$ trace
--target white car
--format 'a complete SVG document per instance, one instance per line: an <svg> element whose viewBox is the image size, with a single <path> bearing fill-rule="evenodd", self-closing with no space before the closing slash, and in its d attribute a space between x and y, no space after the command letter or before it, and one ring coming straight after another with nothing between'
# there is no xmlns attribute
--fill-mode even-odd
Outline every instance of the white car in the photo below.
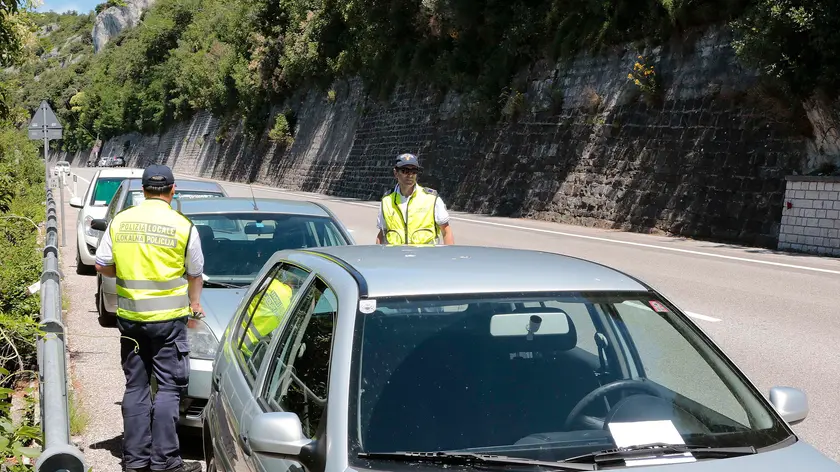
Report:
<svg viewBox="0 0 840 472"><path fill-rule="evenodd" d="M53 174L57 176L61 173L70 174L70 165L68 161L58 161L53 168Z"/></svg>
<svg viewBox="0 0 840 472"><path fill-rule="evenodd" d="M72 197L69 203L71 207L80 209L77 220L77 240L76 273L86 275L94 275L94 270L96 246L101 232L90 227L93 219L100 219L105 216L108 206L114 194L124 179L129 178L142 178L143 169L135 168L121 168L101 168L94 175L84 197Z"/></svg>

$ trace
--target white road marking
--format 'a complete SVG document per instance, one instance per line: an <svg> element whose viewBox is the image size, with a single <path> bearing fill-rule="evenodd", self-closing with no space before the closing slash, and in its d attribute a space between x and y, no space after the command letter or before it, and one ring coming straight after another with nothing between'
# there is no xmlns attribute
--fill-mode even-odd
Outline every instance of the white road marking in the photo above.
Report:
<svg viewBox="0 0 840 472"><path fill-rule="evenodd" d="M651 244L620 240L595 236L591 236L546 229L496 222L479 220L457 216L451 216L451 219L476 224L503 227L520 230L536 232L604 242L676 252L700 256L723 259L795 269L831 274L840 275L840 270L834 270L777 262L760 260L742 257L711 253L700 251L662 246ZM378 204L346 201L332 197L295 192L283 191L270 187L258 186L263 190L294 195L306 198L313 198L321 200L330 200L337 203L360 206L371 208L377 208ZM226 183L248 188L247 184Z"/></svg>
<svg viewBox="0 0 840 472"><path fill-rule="evenodd" d="M88 184L90 184L90 180L83 178L81 175L77 174L73 174L75 175L81 180L87 183Z"/></svg>
<svg viewBox="0 0 840 472"><path fill-rule="evenodd" d="M685 314L690 317L710 322L720 322L721 320L716 318L692 312L690 312L686 311Z"/></svg>

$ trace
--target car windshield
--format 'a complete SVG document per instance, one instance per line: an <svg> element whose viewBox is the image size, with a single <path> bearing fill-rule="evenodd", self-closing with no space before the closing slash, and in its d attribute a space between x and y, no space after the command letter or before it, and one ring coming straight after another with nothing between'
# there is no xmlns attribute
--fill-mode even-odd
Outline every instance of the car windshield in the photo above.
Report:
<svg viewBox="0 0 840 472"><path fill-rule="evenodd" d="M209 214L186 214L195 225L200 237L205 262L204 273L210 281L240 284L250 284L266 262L278 250L345 245L349 243L332 219L325 217L264 212L256 213L241 213Z"/></svg>
<svg viewBox="0 0 840 472"><path fill-rule="evenodd" d="M219 192L205 191L179 191L176 186L175 198L184 199L197 199L206 198L223 197L224 195ZM127 197L125 208L134 206L145 200L144 195L142 191L131 191Z"/></svg>
<svg viewBox="0 0 840 472"><path fill-rule="evenodd" d="M97 179L94 190L91 194L91 198L89 204L95 206L107 206L111 200L121 183L126 178L122 177L107 177Z"/></svg>
<svg viewBox="0 0 840 472"><path fill-rule="evenodd" d="M408 451L466 451L554 461L617 447L617 435L642 436L656 429L660 441L720 447L748 446L765 447L789 438L791 432L768 408L759 394L686 318L668 303L647 292L563 293L476 298L380 299L367 305L366 314L359 313L355 337L349 412L349 459L362 466L358 453Z"/></svg>

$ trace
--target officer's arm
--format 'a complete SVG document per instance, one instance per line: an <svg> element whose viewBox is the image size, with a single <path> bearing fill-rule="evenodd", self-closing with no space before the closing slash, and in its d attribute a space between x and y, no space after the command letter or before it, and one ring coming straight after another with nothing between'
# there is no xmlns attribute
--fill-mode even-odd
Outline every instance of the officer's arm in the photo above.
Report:
<svg viewBox="0 0 840 472"><path fill-rule="evenodd" d="M188 293L191 309L195 312L204 314L200 302L203 285L204 256L197 230L193 225L191 232L187 248L186 261L186 271L185 275L188 281Z"/></svg>
<svg viewBox="0 0 840 472"><path fill-rule="evenodd" d="M109 228L107 228L101 239L95 255L95 267L96 271L104 276L115 278L116 276L116 267L114 263L112 251L112 244Z"/></svg>
<svg viewBox="0 0 840 472"><path fill-rule="evenodd" d="M446 245L451 245L455 244L453 231L450 225L450 216L445 204L441 198L437 198L435 202L435 221L439 227L443 237L443 243Z"/></svg>
<svg viewBox="0 0 840 472"><path fill-rule="evenodd" d="M377 217L377 226L379 231L376 237L376 244L384 244L385 238L383 228L385 227L382 207L381 203L379 213Z"/></svg>
<svg viewBox="0 0 840 472"><path fill-rule="evenodd" d="M96 271L105 276L113 278L117 277L116 276L116 269L115 265L110 265L106 266L98 264L95 264Z"/></svg>
<svg viewBox="0 0 840 472"><path fill-rule="evenodd" d="M453 231L449 223L444 224L440 225L441 232L443 237L443 241L445 245L451 245L455 244Z"/></svg>

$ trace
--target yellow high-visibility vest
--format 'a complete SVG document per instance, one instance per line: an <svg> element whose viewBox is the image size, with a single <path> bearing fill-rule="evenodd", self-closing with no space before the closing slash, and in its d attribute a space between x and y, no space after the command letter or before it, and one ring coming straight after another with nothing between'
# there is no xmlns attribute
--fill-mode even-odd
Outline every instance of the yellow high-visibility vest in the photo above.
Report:
<svg viewBox="0 0 840 472"><path fill-rule="evenodd" d="M243 341L241 348L243 353L249 356L252 355L253 347L263 338L268 335L280 325L288 311L294 294L292 288L274 278L262 297L255 297L249 305L248 312L252 314L250 322L248 317L243 317L242 328L246 331L247 339Z"/></svg>
<svg viewBox="0 0 840 472"><path fill-rule="evenodd" d="M386 240L390 244L434 244L438 237L438 227L435 221L435 205L439 194L434 190L417 185L415 191L409 198L406 208L407 218L402 213L399 206L400 195L398 190L384 196L381 201L382 211L386 228L384 231Z"/></svg>
<svg viewBox="0 0 840 472"><path fill-rule="evenodd" d="M190 220L175 210L164 200L153 198L118 213L111 222L109 231L112 242L112 250L116 268L118 304L117 316L128 320L144 322L165 321L191 315L188 293L188 283L185 277L186 250L192 226Z"/></svg>

